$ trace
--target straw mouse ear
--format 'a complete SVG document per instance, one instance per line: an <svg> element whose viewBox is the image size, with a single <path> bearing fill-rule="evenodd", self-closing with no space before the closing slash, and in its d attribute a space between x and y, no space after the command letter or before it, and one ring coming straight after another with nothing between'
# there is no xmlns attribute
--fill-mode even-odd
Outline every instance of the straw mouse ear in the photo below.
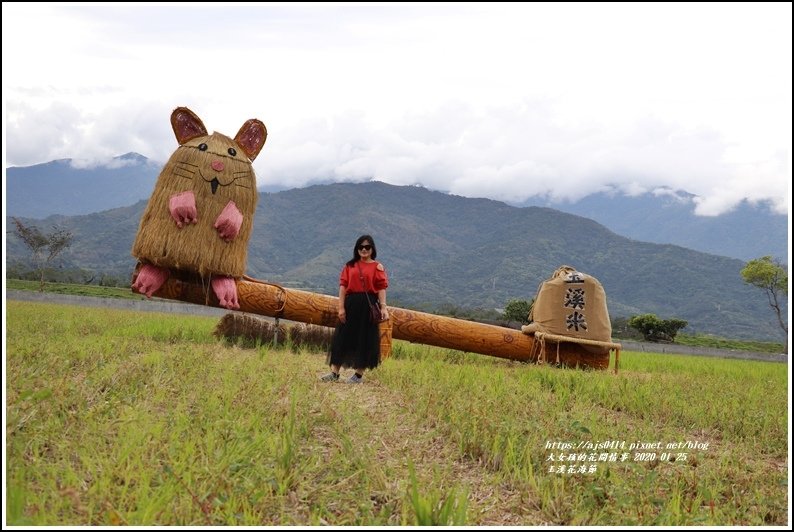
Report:
<svg viewBox="0 0 794 532"><path fill-rule="evenodd" d="M243 150L251 161L255 159L264 145L267 137L267 131L264 123L256 119L249 119L242 126L234 139Z"/></svg>
<svg viewBox="0 0 794 532"><path fill-rule="evenodd" d="M172 112L171 119L172 128L179 144L182 145L186 142L194 138L209 135L203 123L199 117L189 109L185 107L179 107Z"/></svg>

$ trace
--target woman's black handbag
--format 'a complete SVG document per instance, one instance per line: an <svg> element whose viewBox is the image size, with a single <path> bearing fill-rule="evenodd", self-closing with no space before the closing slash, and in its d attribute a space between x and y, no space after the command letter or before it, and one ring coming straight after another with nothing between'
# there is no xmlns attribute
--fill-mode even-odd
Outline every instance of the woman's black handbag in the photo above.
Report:
<svg viewBox="0 0 794 532"><path fill-rule="evenodd" d="M369 301L369 296L367 295L369 306L370 321L373 323L379 323L384 321L379 303L376 301L374 304Z"/></svg>

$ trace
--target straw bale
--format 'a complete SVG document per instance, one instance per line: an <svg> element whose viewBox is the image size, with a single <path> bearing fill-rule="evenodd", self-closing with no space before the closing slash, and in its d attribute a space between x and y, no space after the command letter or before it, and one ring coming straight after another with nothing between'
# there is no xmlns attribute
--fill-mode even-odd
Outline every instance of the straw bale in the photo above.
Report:
<svg viewBox="0 0 794 532"><path fill-rule="evenodd" d="M246 346L250 346L266 344L281 345L290 344L293 350L305 349L310 350L327 351L330 347L334 332L333 328L309 324L295 323L288 327L281 324L277 325L271 321L243 314L229 313L221 318L213 333L218 338Z"/></svg>
<svg viewBox="0 0 794 532"><path fill-rule="evenodd" d="M237 343L247 346L281 343L287 339L287 329L282 325L277 325L270 321L240 314L228 313L222 317L213 332L216 337L233 343Z"/></svg>
<svg viewBox="0 0 794 532"><path fill-rule="evenodd" d="M318 325L298 323L291 326L289 330L290 339L295 349L304 348L310 350L327 351L330 347L334 332L333 328Z"/></svg>

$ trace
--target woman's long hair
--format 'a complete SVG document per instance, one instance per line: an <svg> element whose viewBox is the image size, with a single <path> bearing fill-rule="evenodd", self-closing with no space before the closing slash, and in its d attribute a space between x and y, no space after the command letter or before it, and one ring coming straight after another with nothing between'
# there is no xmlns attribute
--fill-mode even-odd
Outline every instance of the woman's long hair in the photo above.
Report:
<svg viewBox="0 0 794 532"><path fill-rule="evenodd" d="M369 241L372 247L372 249L370 257L374 260L377 256L377 251L374 240L370 235L361 235L356 241L353 251L353 258L345 264L349 266L353 266L360 258L358 252L358 248L360 244L364 241Z"/></svg>

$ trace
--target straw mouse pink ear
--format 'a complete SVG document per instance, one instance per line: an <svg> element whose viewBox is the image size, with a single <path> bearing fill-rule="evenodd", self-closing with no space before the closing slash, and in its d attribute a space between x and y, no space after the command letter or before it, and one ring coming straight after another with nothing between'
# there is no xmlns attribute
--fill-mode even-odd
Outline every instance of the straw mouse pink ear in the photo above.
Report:
<svg viewBox="0 0 794 532"><path fill-rule="evenodd" d="M171 119L172 128L179 144L182 145L186 142L194 138L209 135L201 119L194 113L186 107L179 107L172 112Z"/></svg>
<svg viewBox="0 0 794 532"><path fill-rule="evenodd" d="M267 137L267 131L264 123L256 119L249 119L242 126L234 139L243 150L251 161L255 159L264 145Z"/></svg>

